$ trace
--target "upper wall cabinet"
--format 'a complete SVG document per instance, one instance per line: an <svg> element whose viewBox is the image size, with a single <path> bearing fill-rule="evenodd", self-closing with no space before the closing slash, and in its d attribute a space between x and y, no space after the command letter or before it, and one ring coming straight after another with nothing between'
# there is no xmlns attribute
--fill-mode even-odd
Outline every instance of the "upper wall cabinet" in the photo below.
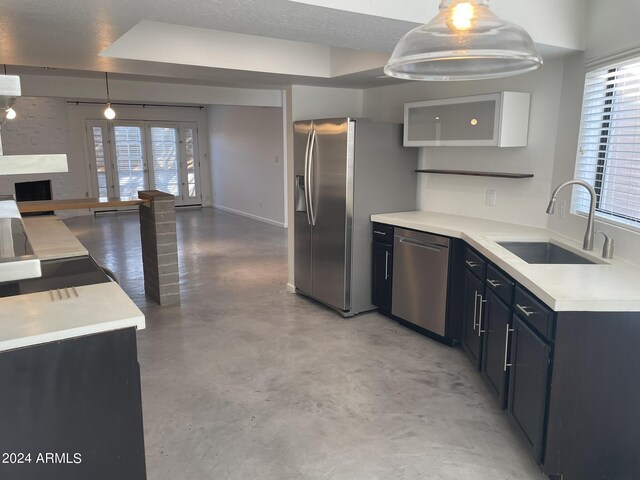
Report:
<svg viewBox="0 0 640 480"><path fill-rule="evenodd" d="M530 93L514 92L502 92L491 94L407 103L404 106L404 146L412 147L421 146L478 146L523 147L527 145L530 101Z"/></svg>

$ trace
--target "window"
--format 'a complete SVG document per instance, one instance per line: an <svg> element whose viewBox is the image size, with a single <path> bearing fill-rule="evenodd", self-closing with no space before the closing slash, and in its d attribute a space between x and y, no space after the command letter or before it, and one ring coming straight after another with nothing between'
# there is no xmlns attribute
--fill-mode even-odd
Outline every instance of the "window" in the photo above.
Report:
<svg viewBox="0 0 640 480"><path fill-rule="evenodd" d="M145 164L143 146L142 128L134 125L116 125L114 128L115 150L120 196L124 198L137 198L139 190L145 190Z"/></svg>
<svg viewBox="0 0 640 480"><path fill-rule="evenodd" d="M177 142L177 128L155 126L151 126L150 130L152 157L155 185L156 189L169 193L176 196L180 195L178 177Z"/></svg>
<svg viewBox="0 0 640 480"><path fill-rule="evenodd" d="M94 156L96 167L96 172L98 184L98 196L101 198L110 196L109 194L104 148L104 144L105 142L103 134L103 129L99 126L92 126L92 135L94 151Z"/></svg>
<svg viewBox="0 0 640 480"><path fill-rule="evenodd" d="M176 198L176 206L188 206L201 205L202 198L200 190L197 122L167 122L127 120L108 122L104 120L86 120L87 146L91 176L91 195L101 197L137 198L138 191L146 189L157 189L173 194Z"/></svg>
<svg viewBox="0 0 640 480"><path fill-rule="evenodd" d="M578 155L576 165L576 177L589 183L595 188L597 196L596 215L606 221L640 228L640 58L635 60L589 72L586 77ZM589 209L589 196L584 188L574 188L573 201L573 211L579 213L587 213Z"/></svg>

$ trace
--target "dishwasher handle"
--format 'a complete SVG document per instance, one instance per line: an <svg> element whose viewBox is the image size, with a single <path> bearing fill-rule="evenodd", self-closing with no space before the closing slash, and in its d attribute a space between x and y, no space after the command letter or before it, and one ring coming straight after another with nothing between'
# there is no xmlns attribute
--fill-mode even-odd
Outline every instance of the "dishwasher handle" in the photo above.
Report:
<svg viewBox="0 0 640 480"><path fill-rule="evenodd" d="M398 237L400 243L404 243L409 245L427 249L440 252L442 250L447 250L449 247L432 243L427 243L405 237Z"/></svg>

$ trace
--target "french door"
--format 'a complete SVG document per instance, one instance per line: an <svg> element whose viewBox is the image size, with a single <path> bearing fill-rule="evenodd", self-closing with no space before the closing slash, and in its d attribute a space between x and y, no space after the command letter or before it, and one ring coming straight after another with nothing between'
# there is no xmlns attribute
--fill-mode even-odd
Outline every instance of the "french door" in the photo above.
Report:
<svg viewBox="0 0 640 480"><path fill-rule="evenodd" d="M147 122L121 121L109 123L105 120L87 120L87 132L89 149L92 191L96 197L106 197L137 198L139 190L156 189L175 195L177 206L201 205L199 165L199 154L197 146L197 124L193 122Z"/></svg>

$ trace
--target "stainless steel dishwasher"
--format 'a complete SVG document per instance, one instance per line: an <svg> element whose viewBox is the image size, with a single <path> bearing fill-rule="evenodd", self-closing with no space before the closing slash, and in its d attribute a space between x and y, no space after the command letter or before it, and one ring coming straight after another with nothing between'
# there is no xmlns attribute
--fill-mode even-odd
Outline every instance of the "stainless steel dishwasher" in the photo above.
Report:
<svg viewBox="0 0 640 480"><path fill-rule="evenodd" d="M396 227L394 235L393 289L392 298L392 314L404 320L444 337L445 333L449 256L449 238L400 228Z"/></svg>

